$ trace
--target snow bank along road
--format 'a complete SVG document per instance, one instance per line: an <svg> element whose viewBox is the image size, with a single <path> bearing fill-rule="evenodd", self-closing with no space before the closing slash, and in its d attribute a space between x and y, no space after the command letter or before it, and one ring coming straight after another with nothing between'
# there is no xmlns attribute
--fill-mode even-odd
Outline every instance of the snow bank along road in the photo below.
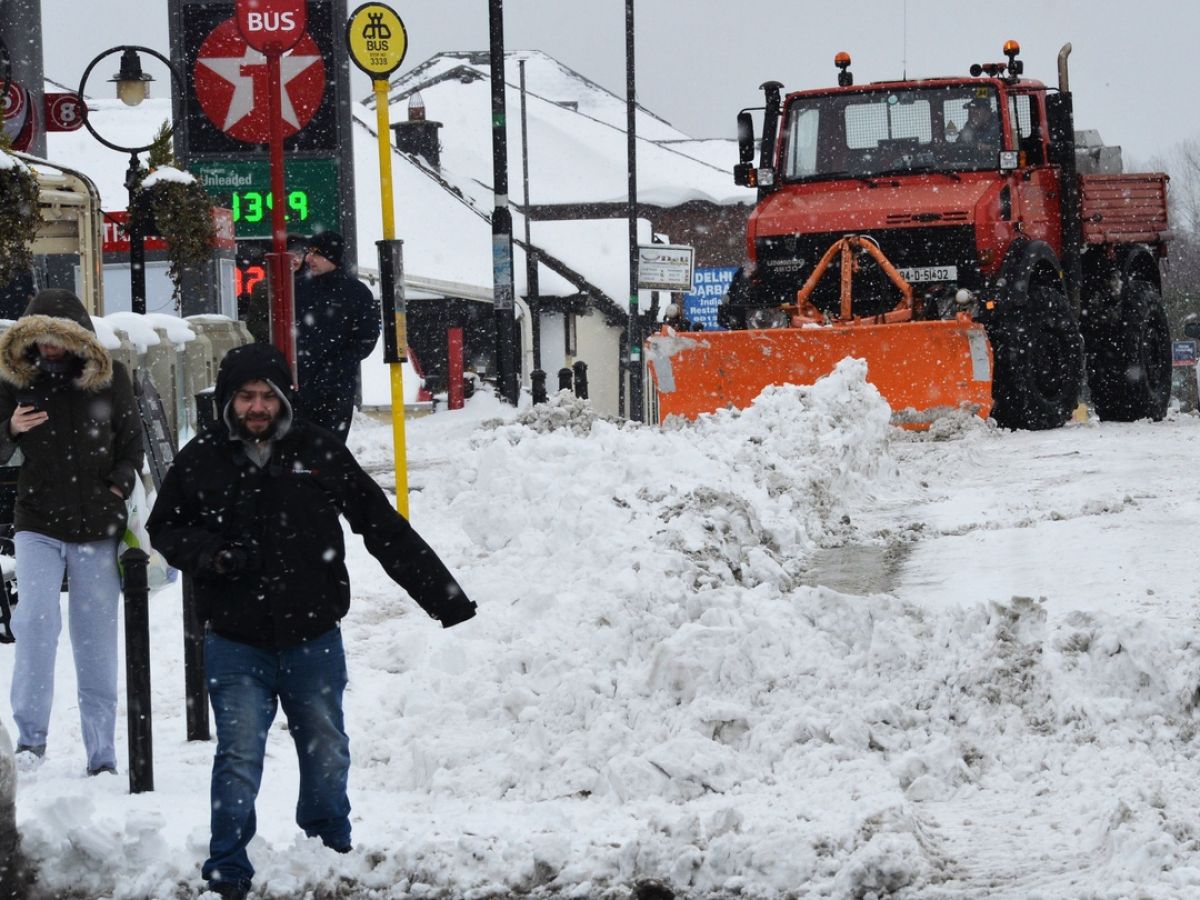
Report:
<svg viewBox="0 0 1200 900"><path fill-rule="evenodd" d="M1194 737L1200 665L1193 549L1200 541L1200 418L1122 425L1092 422L1040 434L1001 432L971 418L955 419L920 437L896 431L860 364L847 363L815 387L771 389L750 409L664 429L605 422L572 398L484 422L487 399L409 425L413 519L481 606L476 621L444 633L414 610L351 538L355 599L345 629L352 680L348 701L356 850L339 857L298 836L292 821L296 779L282 726L272 734L254 855L257 897L628 897L640 879L658 879L683 897L1164 898L1200 896L1200 805ZM20 776L18 817L49 896L193 897L206 845L208 745L184 742L178 587L158 592L153 609L156 793L129 797L122 779L84 779L65 653L48 762ZM357 422L350 445L372 467L390 459L390 429Z"/></svg>

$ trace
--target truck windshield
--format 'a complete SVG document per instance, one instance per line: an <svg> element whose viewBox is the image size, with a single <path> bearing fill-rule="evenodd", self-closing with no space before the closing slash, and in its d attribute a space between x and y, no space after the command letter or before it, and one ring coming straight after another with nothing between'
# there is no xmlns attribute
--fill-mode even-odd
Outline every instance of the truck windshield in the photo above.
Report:
<svg viewBox="0 0 1200 900"><path fill-rule="evenodd" d="M919 172L995 169L1001 144L1001 125L996 91L992 87L977 84L798 97L789 104L781 162L784 180L794 181L818 178L873 177Z"/></svg>

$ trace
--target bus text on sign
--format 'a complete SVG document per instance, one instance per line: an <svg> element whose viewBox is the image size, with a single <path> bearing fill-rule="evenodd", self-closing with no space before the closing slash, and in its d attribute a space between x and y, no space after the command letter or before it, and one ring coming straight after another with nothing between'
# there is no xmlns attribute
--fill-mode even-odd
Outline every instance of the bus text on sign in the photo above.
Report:
<svg viewBox="0 0 1200 900"><path fill-rule="evenodd" d="M239 0L236 4L236 15L239 29L247 44L258 51L268 54L281 54L295 45L304 33L307 22L307 5L305 0Z"/></svg>

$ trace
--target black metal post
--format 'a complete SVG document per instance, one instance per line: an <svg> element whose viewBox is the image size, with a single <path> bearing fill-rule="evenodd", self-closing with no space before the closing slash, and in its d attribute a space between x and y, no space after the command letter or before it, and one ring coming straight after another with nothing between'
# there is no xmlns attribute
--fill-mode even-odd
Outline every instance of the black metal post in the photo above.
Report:
<svg viewBox="0 0 1200 900"><path fill-rule="evenodd" d="M186 740L191 741L206 741L210 739L209 705L204 668L204 623L200 621L192 578L187 575L182 575L182 590L186 724ZM215 388L206 388L196 394L197 432L202 433L216 421Z"/></svg>
<svg viewBox="0 0 1200 900"><path fill-rule="evenodd" d="M560 391L565 390L573 390L573 373L571 368L567 367L561 367L558 372L558 388Z"/></svg>
<svg viewBox="0 0 1200 900"><path fill-rule="evenodd" d="M540 369L535 369L530 373L531 381L532 403L537 404L548 402L548 395L546 385L547 373Z"/></svg>
<svg viewBox="0 0 1200 900"><path fill-rule="evenodd" d="M574 384L574 388L576 396L581 399L589 399L588 388L587 364L582 361L577 361L573 364Z"/></svg>
<svg viewBox="0 0 1200 900"><path fill-rule="evenodd" d="M185 694L186 736L187 741L206 741L210 739L209 705L204 667L204 650L205 638L204 623L200 621L195 597L193 579L188 575L182 575Z"/></svg>
<svg viewBox="0 0 1200 900"><path fill-rule="evenodd" d="M131 152L129 168L127 170L125 183L128 193L127 227L130 244L130 265L131 311L143 315L146 311L146 294L144 236L135 208L139 196L138 178L140 167L137 152Z"/></svg>
<svg viewBox="0 0 1200 900"><path fill-rule="evenodd" d="M124 595L127 704L128 762L130 793L154 791L148 605L147 553L139 548L128 548L121 556Z"/></svg>
<svg viewBox="0 0 1200 900"><path fill-rule="evenodd" d="M637 219L636 128L635 116L636 104L635 75L634 0L626 0L626 56L627 112L628 198L629 210L629 317L628 322L629 418L638 422L643 421L643 390L641 350L642 338L639 312Z"/></svg>
<svg viewBox="0 0 1200 900"><path fill-rule="evenodd" d="M496 323L498 388L502 399L515 406L520 398L516 364L513 268L512 259L512 221L508 195L503 24L503 0L489 0L490 62L493 129L493 164L494 186L493 241L494 306Z"/></svg>
<svg viewBox="0 0 1200 900"><path fill-rule="evenodd" d="M10 591L12 582L5 578L0 586L0 644L14 643L15 639L10 627L11 617L11 606ZM544 391L544 374L543 376L543 393Z"/></svg>

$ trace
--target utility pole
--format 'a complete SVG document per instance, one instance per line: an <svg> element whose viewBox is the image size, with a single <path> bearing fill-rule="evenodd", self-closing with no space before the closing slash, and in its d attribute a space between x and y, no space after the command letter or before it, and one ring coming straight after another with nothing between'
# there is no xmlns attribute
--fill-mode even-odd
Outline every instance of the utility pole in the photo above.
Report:
<svg viewBox="0 0 1200 900"><path fill-rule="evenodd" d="M494 307L496 331L496 357L499 393L502 399L514 406L519 402L519 383L516 370L512 229L512 221L508 195L503 24L503 0L489 0L490 60L493 133L493 171L494 183L493 244Z"/></svg>
<svg viewBox="0 0 1200 900"><path fill-rule="evenodd" d="M639 311L637 218L636 127L635 121L636 101L634 51L634 0L626 0L626 70L627 92L627 126L629 245L629 316L628 323L629 419L639 422L643 420L643 393L641 347L642 342Z"/></svg>
<svg viewBox="0 0 1200 900"><path fill-rule="evenodd" d="M524 213L524 235L526 259L527 296L532 321L532 353L534 370L541 371L540 311L538 269L538 255L531 243L529 172L528 133L527 129L525 59L519 61L520 78L522 158Z"/></svg>

